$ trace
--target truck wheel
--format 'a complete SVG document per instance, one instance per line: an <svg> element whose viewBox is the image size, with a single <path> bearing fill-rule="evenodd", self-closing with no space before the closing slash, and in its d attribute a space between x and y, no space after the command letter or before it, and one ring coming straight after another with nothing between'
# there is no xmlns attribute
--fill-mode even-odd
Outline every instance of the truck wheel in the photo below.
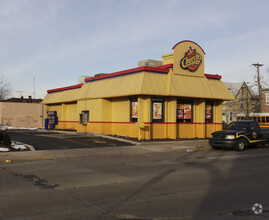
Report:
<svg viewBox="0 0 269 220"><path fill-rule="evenodd" d="M240 151L244 151L247 144L245 140L243 139L239 139L238 141L237 139L236 146L236 150Z"/></svg>

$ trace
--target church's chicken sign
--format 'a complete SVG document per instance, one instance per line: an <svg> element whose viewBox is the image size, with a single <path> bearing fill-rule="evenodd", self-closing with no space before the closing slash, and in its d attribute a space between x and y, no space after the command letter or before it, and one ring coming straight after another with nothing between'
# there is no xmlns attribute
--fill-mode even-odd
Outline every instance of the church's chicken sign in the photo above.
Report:
<svg viewBox="0 0 269 220"><path fill-rule="evenodd" d="M182 58L180 62L180 66L184 69L187 69L192 72L197 70L202 61L202 57L197 51L196 53L196 49L192 49L191 46L190 46L188 51L186 52L184 57Z"/></svg>

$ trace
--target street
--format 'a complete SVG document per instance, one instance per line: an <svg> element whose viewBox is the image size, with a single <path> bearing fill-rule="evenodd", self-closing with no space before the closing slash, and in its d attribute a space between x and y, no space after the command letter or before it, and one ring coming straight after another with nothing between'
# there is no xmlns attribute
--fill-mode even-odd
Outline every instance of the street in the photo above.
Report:
<svg viewBox="0 0 269 220"><path fill-rule="evenodd" d="M135 146L56 150L1 153L0 158L10 158L12 162L6 163L3 159L0 165L0 173L1 177L0 184L0 219L108 219L121 220L134 219L138 220L199 219L269 219L269 193L268 189L269 181L269 148L252 148L242 152L230 150L213 150L209 149L193 150L177 150L181 146L165 146ZM257 214L253 212L252 208L256 203L262 205L262 212ZM14 157L23 159L15 161Z"/></svg>

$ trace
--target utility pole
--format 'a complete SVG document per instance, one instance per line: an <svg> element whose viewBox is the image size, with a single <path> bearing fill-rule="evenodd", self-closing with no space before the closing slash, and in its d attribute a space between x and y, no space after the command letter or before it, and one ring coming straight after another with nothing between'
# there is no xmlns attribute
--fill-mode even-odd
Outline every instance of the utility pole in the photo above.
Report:
<svg viewBox="0 0 269 220"><path fill-rule="evenodd" d="M259 102L259 113L261 109L261 89L260 78L261 80L260 76L259 67L263 66L263 64L262 64L256 63L258 64L251 64L257 68L257 76L258 88Z"/></svg>

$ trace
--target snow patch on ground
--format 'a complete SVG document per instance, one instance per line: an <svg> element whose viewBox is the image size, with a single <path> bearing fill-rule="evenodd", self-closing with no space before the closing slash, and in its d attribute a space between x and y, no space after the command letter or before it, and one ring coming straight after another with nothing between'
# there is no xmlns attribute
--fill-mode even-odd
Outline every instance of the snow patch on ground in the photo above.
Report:
<svg viewBox="0 0 269 220"><path fill-rule="evenodd" d="M26 128L22 127L18 128L19 127L13 127L7 126L8 130L36 130L39 128Z"/></svg>
<svg viewBox="0 0 269 220"><path fill-rule="evenodd" d="M6 148L8 147L0 147L0 152L6 152L14 150L27 150L27 147L22 144L12 143L10 147Z"/></svg>
<svg viewBox="0 0 269 220"><path fill-rule="evenodd" d="M24 146L25 145L12 143L11 146L13 149L20 150L25 150L28 148Z"/></svg>

